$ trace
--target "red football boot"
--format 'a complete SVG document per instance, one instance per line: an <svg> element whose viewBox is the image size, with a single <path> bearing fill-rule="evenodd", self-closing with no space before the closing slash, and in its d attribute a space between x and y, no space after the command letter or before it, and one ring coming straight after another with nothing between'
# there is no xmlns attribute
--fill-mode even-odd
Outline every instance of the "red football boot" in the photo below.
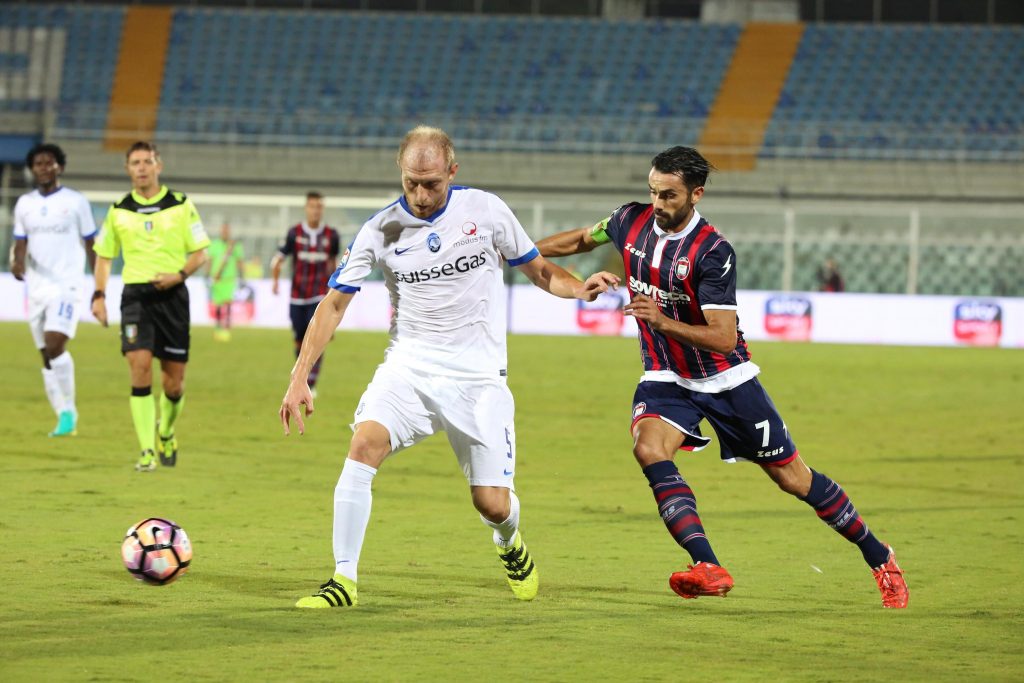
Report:
<svg viewBox="0 0 1024 683"><path fill-rule="evenodd" d="M883 607L897 609L906 608L909 600L909 591L903 576L903 571L897 563L894 552L891 546L886 546L890 552L887 561L881 566L872 570L875 579L881 594Z"/></svg>
<svg viewBox="0 0 1024 683"><path fill-rule="evenodd" d="M700 562L695 565L688 565L687 571L676 572L671 575L669 583L674 592L684 599L692 599L702 596L725 596L733 587L734 583L732 578L724 568L709 562Z"/></svg>

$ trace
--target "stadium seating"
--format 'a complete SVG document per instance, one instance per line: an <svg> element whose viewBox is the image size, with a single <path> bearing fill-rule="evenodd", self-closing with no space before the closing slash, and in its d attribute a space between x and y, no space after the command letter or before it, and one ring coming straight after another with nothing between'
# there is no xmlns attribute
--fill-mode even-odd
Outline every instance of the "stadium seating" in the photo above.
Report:
<svg viewBox="0 0 1024 683"><path fill-rule="evenodd" d="M557 142L584 150L616 144L661 144L662 139L696 139L740 32L737 25L703 26L696 23L547 18L269 11L249 12L189 8L175 13L162 97L159 131L168 134L183 133L209 139L231 134L292 142L320 143L324 139L392 140L419 120L443 122L466 148L508 144L542 149ZM687 64L687 68L669 71L672 81L653 84L654 72L643 46L653 42L661 46L663 64Z"/></svg>
<svg viewBox="0 0 1024 683"><path fill-rule="evenodd" d="M427 120L448 127L465 149L507 149L599 152L648 151L668 140L696 142L741 35L741 25L669 21L514 16L176 8L163 78L157 134L164 139L262 144L376 146L389 143L412 124ZM892 158L942 158L955 148L960 158L1001 159L1024 150L1024 26L810 24L806 28L765 137L761 157ZM0 6L0 28L64 28L67 38L59 110L59 127L101 138L116 64L123 8L73 5L21 4ZM44 103L8 89L0 98L0 111L38 111ZM26 54L0 47L0 78L26 71Z"/></svg>
<svg viewBox="0 0 1024 683"><path fill-rule="evenodd" d="M104 128L114 72L118 55L118 41L112 37L119 36L124 9L114 7L77 7L48 4L12 4L0 6L0 29L12 31L43 28L63 32L65 43L59 102L55 103L61 128L81 129L95 136L101 135ZM28 55L19 49L17 39L10 46L0 45L0 83L7 76L26 71L28 67ZM0 111L42 111L45 104L39 95L31 96L27 88L0 96Z"/></svg>
<svg viewBox="0 0 1024 683"><path fill-rule="evenodd" d="M959 149L972 159L1000 158L1000 153L1024 151L1024 27L833 24L807 26L766 136L762 156L810 156L852 158L945 158L946 150Z"/></svg>

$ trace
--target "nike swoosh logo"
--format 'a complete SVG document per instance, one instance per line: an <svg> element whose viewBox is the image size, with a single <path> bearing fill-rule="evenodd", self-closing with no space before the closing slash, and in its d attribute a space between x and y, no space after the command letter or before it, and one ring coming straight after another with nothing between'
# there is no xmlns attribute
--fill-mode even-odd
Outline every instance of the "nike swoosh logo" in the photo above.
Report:
<svg viewBox="0 0 1024 683"><path fill-rule="evenodd" d="M508 471L507 469L505 470L504 471L504 475L509 476L510 476L515 473L513 472L515 471Z"/></svg>
<svg viewBox="0 0 1024 683"><path fill-rule="evenodd" d="M408 247L404 249L400 249L396 248L395 251L395 255L401 255L413 247Z"/></svg>

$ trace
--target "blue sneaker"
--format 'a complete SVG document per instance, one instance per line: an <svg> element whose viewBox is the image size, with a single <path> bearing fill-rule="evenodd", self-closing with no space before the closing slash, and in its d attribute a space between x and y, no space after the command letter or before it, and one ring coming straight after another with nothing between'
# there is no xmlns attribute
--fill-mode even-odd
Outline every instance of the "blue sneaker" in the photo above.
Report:
<svg viewBox="0 0 1024 683"><path fill-rule="evenodd" d="M71 411L61 411L58 418L58 423L54 430L48 435L52 437L73 436L77 435L77 417L75 413Z"/></svg>

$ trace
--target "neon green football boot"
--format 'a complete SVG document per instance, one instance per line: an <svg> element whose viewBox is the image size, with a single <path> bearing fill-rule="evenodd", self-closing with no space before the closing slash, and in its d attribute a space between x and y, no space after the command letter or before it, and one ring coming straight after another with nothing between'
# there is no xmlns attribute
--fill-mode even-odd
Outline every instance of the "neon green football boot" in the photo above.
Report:
<svg viewBox="0 0 1024 683"><path fill-rule="evenodd" d="M157 433L156 449L161 465L167 467L175 467L178 453L178 446L176 438L173 433L169 436L165 437Z"/></svg>
<svg viewBox="0 0 1024 683"><path fill-rule="evenodd" d="M156 457L153 450L147 449L142 452L138 461L135 466L135 470L139 472L153 472L157 467Z"/></svg>
<svg viewBox="0 0 1024 683"><path fill-rule="evenodd" d="M321 585L319 590L313 595L301 598L295 604L296 608L311 608L315 609L337 607L356 607L358 602L356 582L340 574L336 574L327 582Z"/></svg>
<svg viewBox="0 0 1024 683"><path fill-rule="evenodd" d="M507 573L507 581L515 597L520 600L527 601L534 599L537 594L539 586L539 574L519 531L517 531L513 539L513 544L507 547L496 546L499 557Z"/></svg>

